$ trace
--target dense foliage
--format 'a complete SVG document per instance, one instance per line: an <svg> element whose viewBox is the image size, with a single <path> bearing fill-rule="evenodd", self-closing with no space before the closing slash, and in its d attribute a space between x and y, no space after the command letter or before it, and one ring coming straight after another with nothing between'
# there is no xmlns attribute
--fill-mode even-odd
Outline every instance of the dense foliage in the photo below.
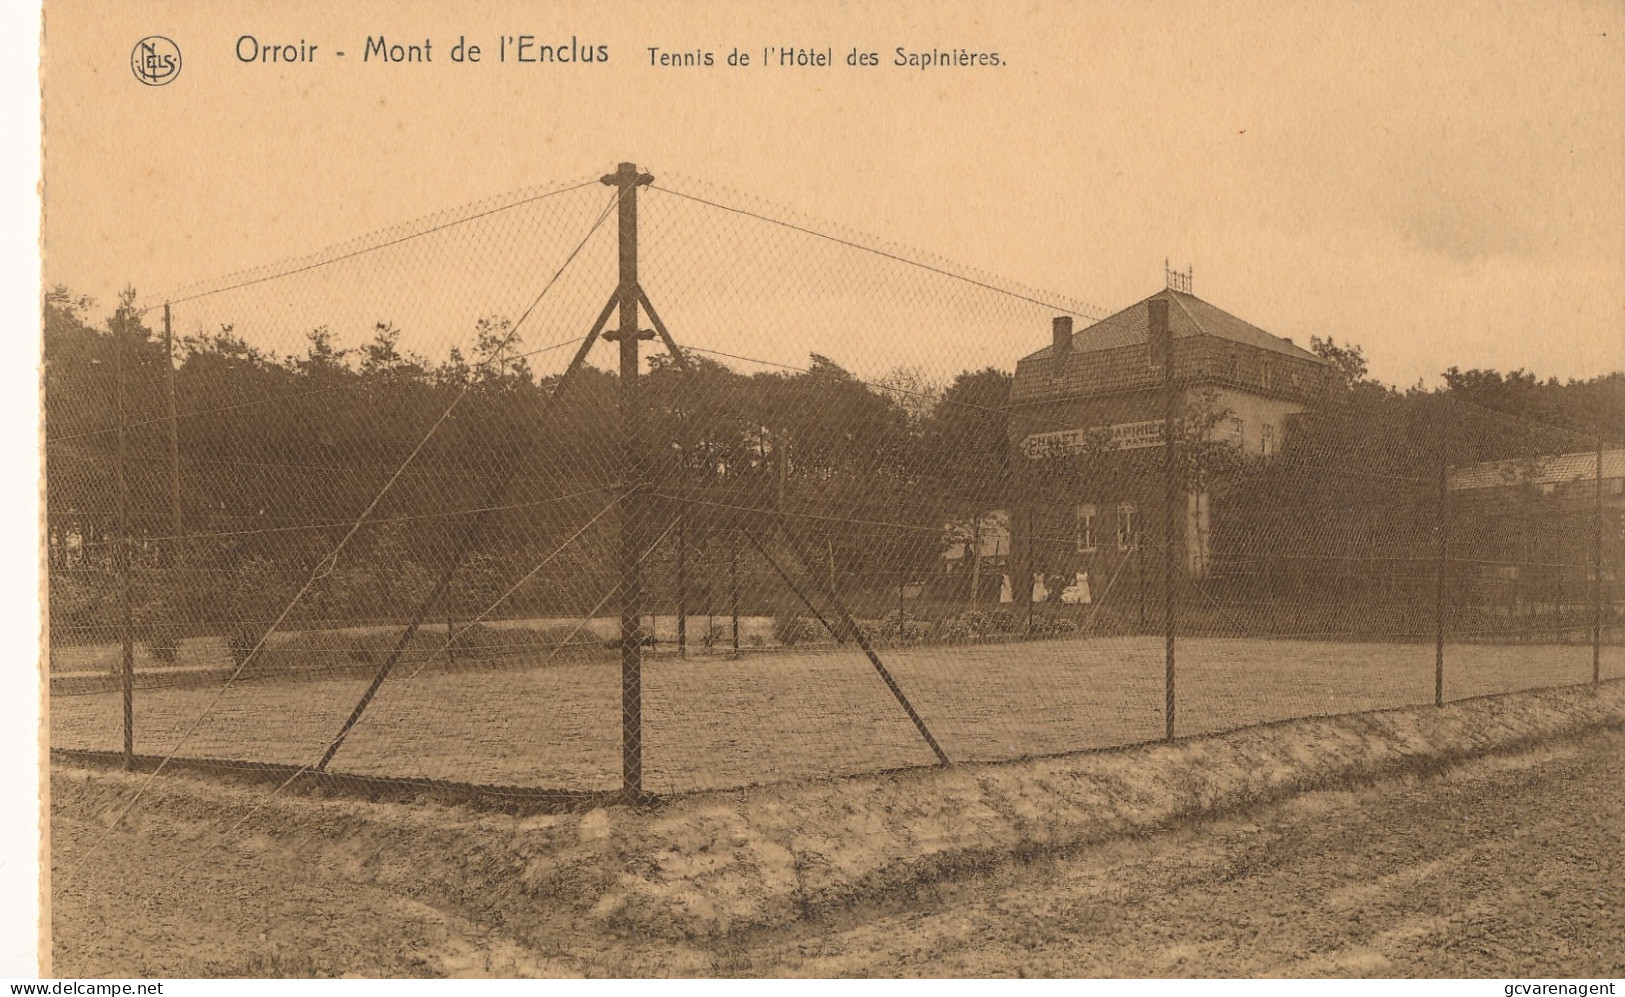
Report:
<svg viewBox="0 0 1625 997"><path fill-rule="evenodd" d="M453 349L438 361L401 351L399 330L381 322L368 342L347 350L316 328L299 356L267 356L226 327L167 346L126 295L103 328L88 321L90 303L58 288L45 298L44 385L51 616L54 640L103 639L116 623L120 467L130 529L137 618L155 635L179 621L217 631L269 621L304 587L291 622L385 623L405 618L459 551L476 511L494 505L460 562L439 616L477 613L508 592L499 616L583 614L614 588L614 517L599 517L636 460L655 524L669 524L686 509L687 573L696 600L712 607L735 586L752 612L782 611L762 594L780 588L757 558L738 558L749 510L780 509L793 514L806 560L881 614L898 586L941 574L943 552L989 511L1036 500L1062 503L1119 466L1099 447L1032 465L1009 450L1009 374L993 369L965 372L938 390L906 375L875 386L815 353L804 370L745 374L703 356L688 356L689 372L657 352L643 381L643 443L630 454L622 448L616 376L585 366L555 399L556 380L533 375L505 318L491 317L469 332L472 356ZM1234 511L1215 550L1282 583L1304 584L1308 557L1387 559L1430 543L1440 465L1583 449L1589 433L1625 438L1625 374L1563 385L1519 372L1448 371L1444 390L1400 392L1368 381L1359 347L1316 341L1313 345L1345 375L1321 410L1297 418L1277 460L1246 459L1212 437L1224 414L1199 397L1183 413L1180 479L1222 497ZM648 559L652 584L669 592L677 568L669 542ZM369 525L345 541L342 558L323 560L369 509Z"/></svg>

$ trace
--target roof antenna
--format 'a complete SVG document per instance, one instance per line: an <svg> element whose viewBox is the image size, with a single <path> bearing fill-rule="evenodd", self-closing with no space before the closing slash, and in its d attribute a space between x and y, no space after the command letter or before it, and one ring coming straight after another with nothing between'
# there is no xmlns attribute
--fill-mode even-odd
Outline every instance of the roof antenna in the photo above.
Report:
<svg viewBox="0 0 1625 997"><path fill-rule="evenodd" d="M1166 289L1172 290L1192 295L1193 277L1193 264L1184 272L1179 272L1172 269L1169 259L1165 257L1165 285Z"/></svg>

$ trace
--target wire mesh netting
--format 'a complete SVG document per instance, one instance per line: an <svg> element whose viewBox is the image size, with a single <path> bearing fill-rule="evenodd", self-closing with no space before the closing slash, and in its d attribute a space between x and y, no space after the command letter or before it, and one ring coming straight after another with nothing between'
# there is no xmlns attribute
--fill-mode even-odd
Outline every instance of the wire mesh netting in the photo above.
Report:
<svg viewBox="0 0 1625 997"><path fill-rule="evenodd" d="M517 194L150 302L124 301L103 328L63 293L46 301L46 398L52 748L153 760L213 759L307 772L542 789L668 793L958 761L1015 759L1277 721L1625 676L1618 591L1625 450L1592 435L1466 405L1445 392L1398 392L1364 381L1334 348L1311 354L1171 285L1116 315L924 257L684 179L605 186L595 178Z"/></svg>

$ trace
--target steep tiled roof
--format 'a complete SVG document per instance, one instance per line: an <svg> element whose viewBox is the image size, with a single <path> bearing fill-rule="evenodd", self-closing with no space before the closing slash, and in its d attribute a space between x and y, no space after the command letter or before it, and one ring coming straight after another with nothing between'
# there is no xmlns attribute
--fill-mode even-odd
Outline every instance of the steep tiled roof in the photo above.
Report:
<svg viewBox="0 0 1625 997"><path fill-rule="evenodd" d="M1073 340L1073 352L1088 352L1145 343L1149 335L1146 302L1159 297L1170 300L1169 317L1170 330L1175 338L1207 335L1314 362L1322 362L1316 355L1281 338L1273 335L1190 294L1169 289L1153 295L1075 333ZM1049 346L1023 359L1046 357L1050 352Z"/></svg>

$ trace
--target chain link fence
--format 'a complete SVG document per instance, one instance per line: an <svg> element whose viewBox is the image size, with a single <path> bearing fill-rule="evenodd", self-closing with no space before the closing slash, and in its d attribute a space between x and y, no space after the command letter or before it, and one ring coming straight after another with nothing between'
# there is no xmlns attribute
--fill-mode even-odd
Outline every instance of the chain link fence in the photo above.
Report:
<svg viewBox="0 0 1625 997"><path fill-rule="evenodd" d="M103 326L64 291L46 301L45 384L52 751L133 766L261 773L281 787L303 777L533 799L662 794L952 762L1004 760L1625 675L1619 595L1625 452L1616 441L1466 405L1446 392L1398 392L1366 381L1348 351L1306 351L1194 296L1187 278L1116 315L905 251L680 177L648 183L624 173L509 196L148 303L127 297Z"/></svg>

